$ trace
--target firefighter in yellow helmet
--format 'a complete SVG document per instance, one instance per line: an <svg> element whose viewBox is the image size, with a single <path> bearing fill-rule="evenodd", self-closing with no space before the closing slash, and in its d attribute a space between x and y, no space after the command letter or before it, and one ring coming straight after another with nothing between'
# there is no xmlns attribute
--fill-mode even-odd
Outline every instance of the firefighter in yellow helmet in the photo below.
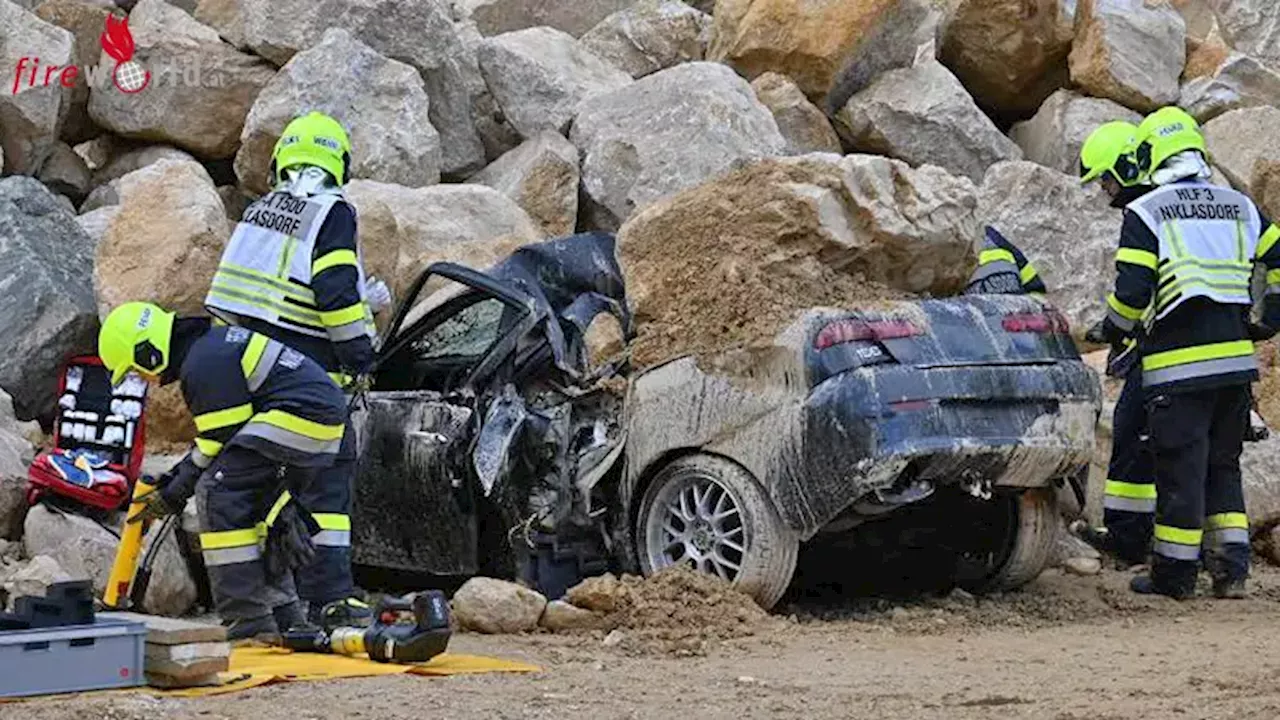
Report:
<svg viewBox="0 0 1280 720"><path fill-rule="evenodd" d="M1180 599L1193 595L1202 547L1216 597L1244 597L1249 565L1248 525L1243 500L1239 459L1249 422L1250 383L1258 378L1252 341L1270 338L1280 326L1280 294L1268 294L1262 324L1249 322L1250 278L1255 260L1267 266L1269 282L1280 291L1280 231L1264 218L1251 200L1240 192L1211 184L1204 140L1194 119L1180 109L1166 106L1148 116L1139 127L1135 158L1156 189L1126 205L1116 261L1117 278L1101 333L1113 346L1136 339L1154 463L1156 502L1150 574L1133 578L1134 592L1162 594Z"/></svg>
<svg viewBox="0 0 1280 720"><path fill-rule="evenodd" d="M1136 362L1135 341L1130 339L1113 351L1108 367L1108 375L1123 378L1124 383L1113 414L1113 439L1103 498L1103 530L1094 529L1081 521L1072 525L1073 532L1093 546L1114 556L1125 567L1146 563L1149 555L1156 498L1153 460L1147 444L1147 421L1141 379L1141 366ZM1102 124L1086 139L1080 154L1080 173L1082 184L1098 181L1111 198L1113 207L1123 207L1154 189L1139 164L1137 157L1139 127L1128 122L1117 121ZM1093 342L1106 343L1099 323L1085 336Z"/></svg>
<svg viewBox="0 0 1280 720"><path fill-rule="evenodd" d="M342 190L351 173L351 145L345 129L336 119L316 111L292 119L274 147L270 171L273 190L246 209L226 248L205 301L208 312L228 324L248 328L298 350L322 366L339 385L350 392L356 379L369 371L374 355L373 312L391 304L390 295L383 283L366 279L357 240L357 216ZM341 451L333 466L319 473L314 487L300 491L298 500L317 520L316 561L296 573L299 596L309 608L310 620L318 624L323 606L336 602L329 615L344 624L367 624L372 614L367 605L355 597L351 568L350 519L357 454L353 429L347 427ZM287 625L301 624L302 608L278 608L279 623Z"/></svg>
<svg viewBox="0 0 1280 720"><path fill-rule="evenodd" d="M217 611L228 628L228 638L273 640L282 630L275 621L273 609L296 601L291 572L312 554L310 517L298 511L290 491L309 484L314 473L333 464L339 450L347 415L346 400L321 367L299 352L245 328L213 325L208 318L178 318L158 306L134 301L115 308L101 326L97 352L117 384L130 370L159 385L177 381L199 432L193 449L161 479L131 523L179 512L194 494L200 523L200 541Z"/></svg>

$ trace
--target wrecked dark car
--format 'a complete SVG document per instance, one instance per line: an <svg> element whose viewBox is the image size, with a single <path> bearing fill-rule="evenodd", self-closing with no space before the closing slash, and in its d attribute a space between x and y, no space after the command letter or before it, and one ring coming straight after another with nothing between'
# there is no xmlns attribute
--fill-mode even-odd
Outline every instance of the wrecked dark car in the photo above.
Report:
<svg viewBox="0 0 1280 720"><path fill-rule="evenodd" d="M1047 564L1056 538L1058 491L1082 497L1101 399L1098 379L1081 361L1060 314L1029 296L981 296L879 303L873 310L811 308L749 360L712 367L685 355L633 375L624 349L634 330L612 234L591 232L525 247L483 272L448 263L433 264L413 286L382 343L375 385L355 410L361 453L353 527L355 563L399 574L520 576L554 598L579 578L609 569L648 573L681 562L734 582L766 608L777 603L792 580L801 546L893 558L893 547L919 545L947 559L933 571L974 591L1015 588L1035 578ZM606 314L616 320L624 342L616 357L592 365L586 339L592 322ZM424 287L448 282L420 303Z"/></svg>

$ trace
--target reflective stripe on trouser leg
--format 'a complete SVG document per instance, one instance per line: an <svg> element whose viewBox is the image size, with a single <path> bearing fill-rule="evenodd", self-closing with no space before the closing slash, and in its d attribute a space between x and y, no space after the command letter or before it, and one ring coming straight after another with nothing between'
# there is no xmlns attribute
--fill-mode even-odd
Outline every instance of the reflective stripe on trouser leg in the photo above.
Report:
<svg viewBox="0 0 1280 720"><path fill-rule="evenodd" d="M1205 513L1206 479L1209 455L1210 417L1215 399L1214 391L1190 391L1153 397L1147 405L1150 442L1155 461L1157 493L1157 511L1153 535L1151 579L1162 592L1182 594L1193 592L1198 571Z"/></svg>
<svg viewBox="0 0 1280 720"><path fill-rule="evenodd" d="M1112 550L1119 559L1132 565L1145 563L1150 552L1157 492L1154 482L1154 463L1146 436L1147 421L1141 379L1141 369L1135 364L1126 377L1113 414L1112 446L1103 500L1103 520Z"/></svg>
<svg viewBox="0 0 1280 720"><path fill-rule="evenodd" d="M351 568L351 549L350 518L356 467L355 432L349 423L343 435L340 448L334 465L315 470L308 483L296 492L298 503L309 512L320 528L313 538L316 555L312 563L298 569L295 574L299 597L315 607L336 600L349 597L355 592Z"/></svg>
<svg viewBox="0 0 1280 720"><path fill-rule="evenodd" d="M1200 546L1203 539L1203 532L1199 529L1178 528L1162 525L1157 523L1154 527L1153 552L1169 559L1187 561L1198 561L1200 552Z"/></svg>
<svg viewBox="0 0 1280 720"><path fill-rule="evenodd" d="M1205 487L1204 554L1204 567L1215 580L1236 580L1248 577L1251 554L1248 518L1246 514L1239 459L1247 426L1251 401L1247 384L1219 388L1211 420L1207 482Z"/></svg>
<svg viewBox="0 0 1280 720"><path fill-rule="evenodd" d="M284 596L293 594L280 583L269 584L266 577L257 525L278 493L280 481L275 463L253 452L233 446L220 454L215 468L201 477L195 493L201 532L200 536L216 612L225 621L254 619L269 615L273 606L288 601Z"/></svg>

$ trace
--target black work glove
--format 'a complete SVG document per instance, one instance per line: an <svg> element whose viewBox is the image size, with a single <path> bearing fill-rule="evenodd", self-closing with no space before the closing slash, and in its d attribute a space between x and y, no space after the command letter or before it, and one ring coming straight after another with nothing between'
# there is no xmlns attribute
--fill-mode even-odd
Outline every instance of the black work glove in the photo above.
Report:
<svg viewBox="0 0 1280 720"><path fill-rule="evenodd" d="M174 514L181 510L181 506L174 507L166 500L162 491L158 488L140 496L136 500L144 503L143 508L128 518L128 523L148 522L161 519L169 515Z"/></svg>
<svg viewBox="0 0 1280 720"><path fill-rule="evenodd" d="M1269 340L1277 334L1277 330L1267 325L1259 323L1250 322L1246 325L1249 338L1255 342L1260 342Z"/></svg>
<svg viewBox="0 0 1280 720"><path fill-rule="evenodd" d="M194 494L195 486L204 471L196 465L189 454L158 479L157 487L167 504L178 512L185 506L189 498Z"/></svg>
<svg viewBox="0 0 1280 720"><path fill-rule="evenodd" d="M271 578L278 578L295 569L309 564L315 558L315 549L312 539L313 530L303 518L304 514L296 502L291 500L280 512L268 531L265 545L264 558L266 573Z"/></svg>
<svg viewBox="0 0 1280 720"><path fill-rule="evenodd" d="M1087 330L1084 336L1085 341L1093 344L1102 345L1108 343L1103 331L1103 326L1105 321L1098 321Z"/></svg>

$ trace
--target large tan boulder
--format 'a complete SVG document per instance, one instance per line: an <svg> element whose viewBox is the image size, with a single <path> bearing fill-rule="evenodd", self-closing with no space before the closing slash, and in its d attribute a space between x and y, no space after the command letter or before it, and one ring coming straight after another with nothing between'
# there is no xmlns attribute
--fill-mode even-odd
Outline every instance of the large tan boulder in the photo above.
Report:
<svg viewBox="0 0 1280 720"><path fill-rule="evenodd" d="M1109 199L1097 184L1081 187L1077 177L1035 163L1023 161L1002 163L991 168L980 189L977 217L979 225L991 225L1022 250L1038 270L1048 289L1050 302L1066 316L1074 336L1081 338L1087 329L1105 314L1104 298L1114 284L1114 261L1122 215L1120 211L1109 207Z"/></svg>
<svg viewBox="0 0 1280 720"><path fill-rule="evenodd" d="M258 94L276 73L273 67L261 59L239 51L222 41L216 31L162 0L140 0L131 13L129 27L137 47L136 59L151 75L149 84L136 94L125 93L110 84L91 89L88 110L95 123L119 135L147 141L173 144L207 160L233 157L238 147L244 119ZM104 50L99 61L102 67L113 67L115 62Z"/></svg>
<svg viewBox="0 0 1280 720"><path fill-rule="evenodd" d="M1143 0L1078 0L1076 33L1069 59L1070 80L1090 95L1107 98L1144 113L1178 101L1178 82L1186 62L1186 25L1180 14L1163 0L1149 5Z"/></svg>
<svg viewBox="0 0 1280 720"><path fill-rule="evenodd" d="M355 181L348 186L347 194L358 213L362 246L368 272L386 279L396 297L402 299L405 291L430 263L446 260L473 267L484 268L501 259L518 246L545 239L542 231L512 199L490 187L476 184L456 184L414 188L371 181Z"/></svg>
<svg viewBox="0 0 1280 720"><path fill-rule="evenodd" d="M678 0L641 0L630 7L610 15L580 38L580 45L637 79L680 63L704 59L710 32L711 17Z"/></svg>
<svg viewBox="0 0 1280 720"><path fill-rule="evenodd" d="M1077 174L1081 147L1089 134L1101 124L1112 121L1127 121L1136 125L1143 119L1140 114L1110 100L1087 97L1063 88L1052 94L1031 119L1015 124L1010 131L1010 137L1022 150L1025 159L1068 174Z"/></svg>
<svg viewBox="0 0 1280 720"><path fill-rule="evenodd" d="M946 26L940 50L940 59L960 80L983 108L993 112L1025 115L1035 111L1050 94L1068 83L1068 58L1074 33L1074 18L1062 0L958 0Z"/></svg>
<svg viewBox="0 0 1280 720"><path fill-rule="evenodd" d="M539 225L546 236L557 237L572 234L576 225L580 174L577 149L562 136L550 131L544 131L501 157L468 181L492 187L513 200Z"/></svg>
<svg viewBox="0 0 1280 720"><path fill-rule="evenodd" d="M814 154L802 157L763 159L667 198L635 214L619 231L619 253L628 276L628 293L640 325L633 356L641 368L683 353L714 356L729 351L767 345L804 310L814 306L849 307L915 292L953 293L962 288L974 263L976 188L970 181L933 166L914 169L900 161L866 155Z"/></svg>
<svg viewBox="0 0 1280 720"><path fill-rule="evenodd" d="M614 230L635 211L669 194L697 185L728 170L739 161L782 154L786 144L771 113L757 99L749 84L727 67L717 63L694 62L660 71L612 92L591 96L575 119L569 138L582 155L582 184L587 223L593 229Z"/></svg>
<svg viewBox="0 0 1280 720"><path fill-rule="evenodd" d="M69 31L74 39L72 61L81 71L98 63L102 48L100 41L106 18L116 6L111 0L44 0L33 7L33 12L42 19ZM75 144L89 139L101 133L88 115L89 83L82 75L64 94L64 120L60 137L70 144Z"/></svg>
<svg viewBox="0 0 1280 720"><path fill-rule="evenodd" d="M708 59L726 63L751 80L769 70L790 76L810 98L831 113L883 71L912 65L918 46L936 38L939 15L930 0L850 0L842 3L823 0L719 0L715 6L712 40L708 50Z"/></svg>
<svg viewBox="0 0 1280 720"><path fill-rule="evenodd" d="M583 47L569 34L549 28L539 27L507 33L485 39L478 49L479 67L495 99L512 126L523 138L528 139L545 130L564 133L576 114L580 103L591 94L606 92L624 87L632 82L631 76Z"/></svg>
<svg viewBox="0 0 1280 720"><path fill-rule="evenodd" d="M215 186L206 171L196 162L163 159L115 181L119 209L110 220L98 248L94 280L100 316L105 317L116 305L135 300L152 301L167 309L188 314L203 313L203 301L231 230Z"/></svg>
<svg viewBox="0 0 1280 720"><path fill-rule="evenodd" d="M1233 187L1248 194L1271 219L1280 218L1280 109L1268 106L1229 111L1206 123L1202 129L1215 166L1222 171Z"/></svg>
<svg viewBox="0 0 1280 720"><path fill-rule="evenodd" d="M34 175L52 150L60 134L64 112L70 101L55 74L51 85L43 85L44 69L67 66L73 62L74 38L67 30L45 21L10 0L0 0L0 65L8 73L4 90L0 95L0 148L5 173ZM38 83L31 87L30 80L33 71ZM33 66L31 58L38 58L41 65Z"/></svg>
<svg viewBox="0 0 1280 720"><path fill-rule="evenodd" d="M766 72L752 81L751 86L760 102L771 112L786 143L784 151L785 155L801 155L816 152L842 153L840 141L830 121L822 111L810 102L797 85L788 77L772 72Z"/></svg>
<svg viewBox="0 0 1280 720"><path fill-rule="evenodd" d="M989 166L1001 161L1021 159L1021 150L1001 132L979 108L962 84L941 64L931 58L926 58L912 67L884 73L866 89L850 98L836 117L836 127L847 147L855 151L885 155L906 161L915 167L929 162L980 183Z"/></svg>
<svg viewBox="0 0 1280 720"><path fill-rule="evenodd" d="M1214 12L1220 32L1228 45L1236 50L1257 58L1274 70L1280 71L1280 5L1270 0L1206 0Z"/></svg>
<svg viewBox="0 0 1280 720"><path fill-rule="evenodd" d="M1189 80L1182 86L1179 104L1202 123L1206 122L1230 110L1252 107L1268 106L1275 107L1280 106L1280 69L1274 70L1255 58L1238 53L1232 53L1208 75Z"/></svg>
<svg viewBox="0 0 1280 720"><path fill-rule="evenodd" d="M292 57L265 88L245 119L240 148L235 159L235 172L245 190L261 194L268 190L268 173L272 150L287 123L298 115L313 110L329 113L345 126L352 142L351 176L420 187L440 181L441 139L429 119L429 101L421 76L412 66L384 57L340 28L327 32L318 44Z"/></svg>

